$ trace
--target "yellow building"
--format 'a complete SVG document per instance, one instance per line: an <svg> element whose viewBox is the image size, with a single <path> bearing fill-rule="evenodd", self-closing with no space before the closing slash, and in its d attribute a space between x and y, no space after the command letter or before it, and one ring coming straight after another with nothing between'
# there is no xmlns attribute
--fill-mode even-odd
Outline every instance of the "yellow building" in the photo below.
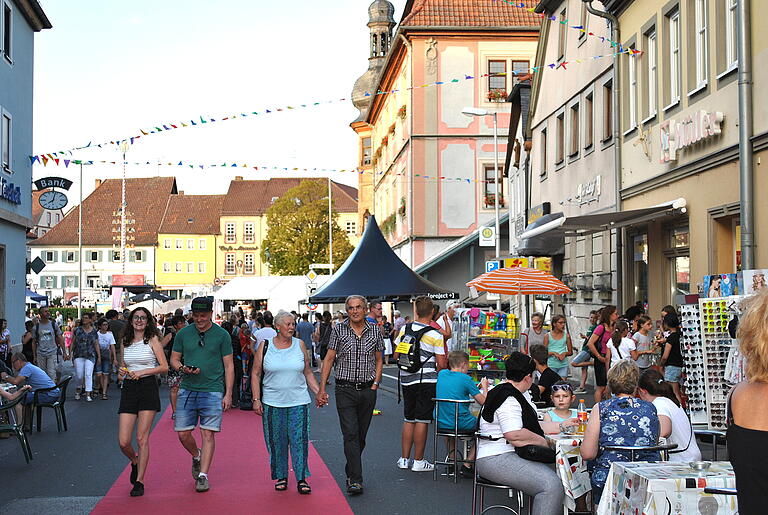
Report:
<svg viewBox="0 0 768 515"><path fill-rule="evenodd" d="M175 298L180 298L187 295L211 294L215 282L217 253L216 246L219 229L219 216L225 195L186 195L182 194L169 196L169 198L158 234L158 243L155 266L155 276L158 289Z"/></svg>
<svg viewBox="0 0 768 515"><path fill-rule="evenodd" d="M299 185L304 178L274 178L266 180L245 180L238 176L231 182L221 209L216 241L216 278L223 283L240 276L258 276L269 275L268 265L261 260L261 246L268 233L266 213L272 204L289 190ZM359 239L358 233L357 188L332 182L332 196L334 208L337 212L339 226L346 232L351 244L355 247Z"/></svg>

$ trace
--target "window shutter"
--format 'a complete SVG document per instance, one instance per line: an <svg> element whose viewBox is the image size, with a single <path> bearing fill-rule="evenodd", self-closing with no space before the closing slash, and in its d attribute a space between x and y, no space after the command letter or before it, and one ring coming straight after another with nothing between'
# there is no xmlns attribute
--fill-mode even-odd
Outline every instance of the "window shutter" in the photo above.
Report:
<svg viewBox="0 0 768 515"><path fill-rule="evenodd" d="M74 251L74 260L75 262L79 262L79 251Z"/></svg>
<svg viewBox="0 0 768 515"><path fill-rule="evenodd" d="M55 276L51 276L51 280L52 288L57 288L57 277Z"/></svg>
<svg viewBox="0 0 768 515"><path fill-rule="evenodd" d="M136 256L135 251L130 251L129 256L129 262L135 262L135 258Z"/></svg>
<svg viewBox="0 0 768 515"><path fill-rule="evenodd" d="M98 257L97 259L100 263L102 260L102 252L100 249L98 252Z"/></svg>
<svg viewBox="0 0 768 515"><path fill-rule="evenodd" d="M58 260L58 256L59 252L54 250L53 253L53 261L51 262L57 262Z"/></svg>
<svg viewBox="0 0 768 515"><path fill-rule="evenodd" d="M74 287L77 288L79 287L79 276L74 276Z"/></svg>

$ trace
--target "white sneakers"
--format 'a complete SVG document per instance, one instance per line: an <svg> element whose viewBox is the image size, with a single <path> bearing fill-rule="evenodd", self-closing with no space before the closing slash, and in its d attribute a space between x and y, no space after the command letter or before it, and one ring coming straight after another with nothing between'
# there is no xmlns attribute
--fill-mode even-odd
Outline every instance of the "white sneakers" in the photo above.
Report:
<svg viewBox="0 0 768 515"><path fill-rule="evenodd" d="M408 469L410 468L409 459L407 458L402 458L402 457L398 459L397 464L398 468L401 469Z"/></svg>
<svg viewBox="0 0 768 515"><path fill-rule="evenodd" d="M415 472L432 472L435 466L426 460L414 460L411 470Z"/></svg>

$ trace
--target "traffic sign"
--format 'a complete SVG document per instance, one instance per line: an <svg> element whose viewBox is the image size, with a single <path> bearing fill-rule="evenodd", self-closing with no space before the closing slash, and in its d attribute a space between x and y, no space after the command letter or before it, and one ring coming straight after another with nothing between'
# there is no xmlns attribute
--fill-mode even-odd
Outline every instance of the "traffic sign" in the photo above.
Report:
<svg viewBox="0 0 768 515"><path fill-rule="evenodd" d="M486 261L485 264L485 272L490 272L496 270L500 268L500 263L497 259L492 261Z"/></svg>
<svg viewBox="0 0 768 515"><path fill-rule="evenodd" d="M314 263L309 265L309 269L311 270L316 269L331 269L335 268L336 265L327 264L323 263Z"/></svg>
<svg viewBox="0 0 768 515"><path fill-rule="evenodd" d="M311 282L306 284L306 289L307 297L309 297L313 296L316 292L318 288L317 284Z"/></svg>
<svg viewBox="0 0 768 515"><path fill-rule="evenodd" d="M495 246L496 242L496 231L495 226L490 226L486 227L481 227L479 234L479 246L484 247L491 247Z"/></svg>
<svg viewBox="0 0 768 515"><path fill-rule="evenodd" d="M316 273L314 269L310 269L306 276L309 280L310 282L314 282L317 278L318 276L317 271Z"/></svg>
<svg viewBox="0 0 768 515"><path fill-rule="evenodd" d="M318 307L318 305L317 304L309 303L308 302L307 307L310 311L315 311Z"/></svg>

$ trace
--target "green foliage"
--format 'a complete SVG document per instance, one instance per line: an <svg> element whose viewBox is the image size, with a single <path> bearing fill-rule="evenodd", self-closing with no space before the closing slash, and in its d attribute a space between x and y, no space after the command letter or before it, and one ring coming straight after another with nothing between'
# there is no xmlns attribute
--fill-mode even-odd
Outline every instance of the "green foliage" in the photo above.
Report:
<svg viewBox="0 0 768 515"><path fill-rule="evenodd" d="M77 313L77 307L50 307L49 309L51 318L55 319L58 313L61 312L63 317L65 321L69 318L76 319L78 314ZM83 311L88 312L92 310L90 310L84 308ZM36 314L39 310L35 310Z"/></svg>
<svg viewBox="0 0 768 515"><path fill-rule="evenodd" d="M261 259L269 262L270 272L274 275L302 275L306 273L310 263L326 263L328 259L328 217L327 184L326 180L308 179L288 191L267 210L268 233L262 244ZM333 260L337 268L347 259L353 249L346 235L336 221L338 213L333 209Z"/></svg>
<svg viewBox="0 0 768 515"><path fill-rule="evenodd" d="M396 222L396 217L395 213L393 213L383 220L380 226L380 229L383 235L386 237L394 233L396 226L397 220Z"/></svg>

